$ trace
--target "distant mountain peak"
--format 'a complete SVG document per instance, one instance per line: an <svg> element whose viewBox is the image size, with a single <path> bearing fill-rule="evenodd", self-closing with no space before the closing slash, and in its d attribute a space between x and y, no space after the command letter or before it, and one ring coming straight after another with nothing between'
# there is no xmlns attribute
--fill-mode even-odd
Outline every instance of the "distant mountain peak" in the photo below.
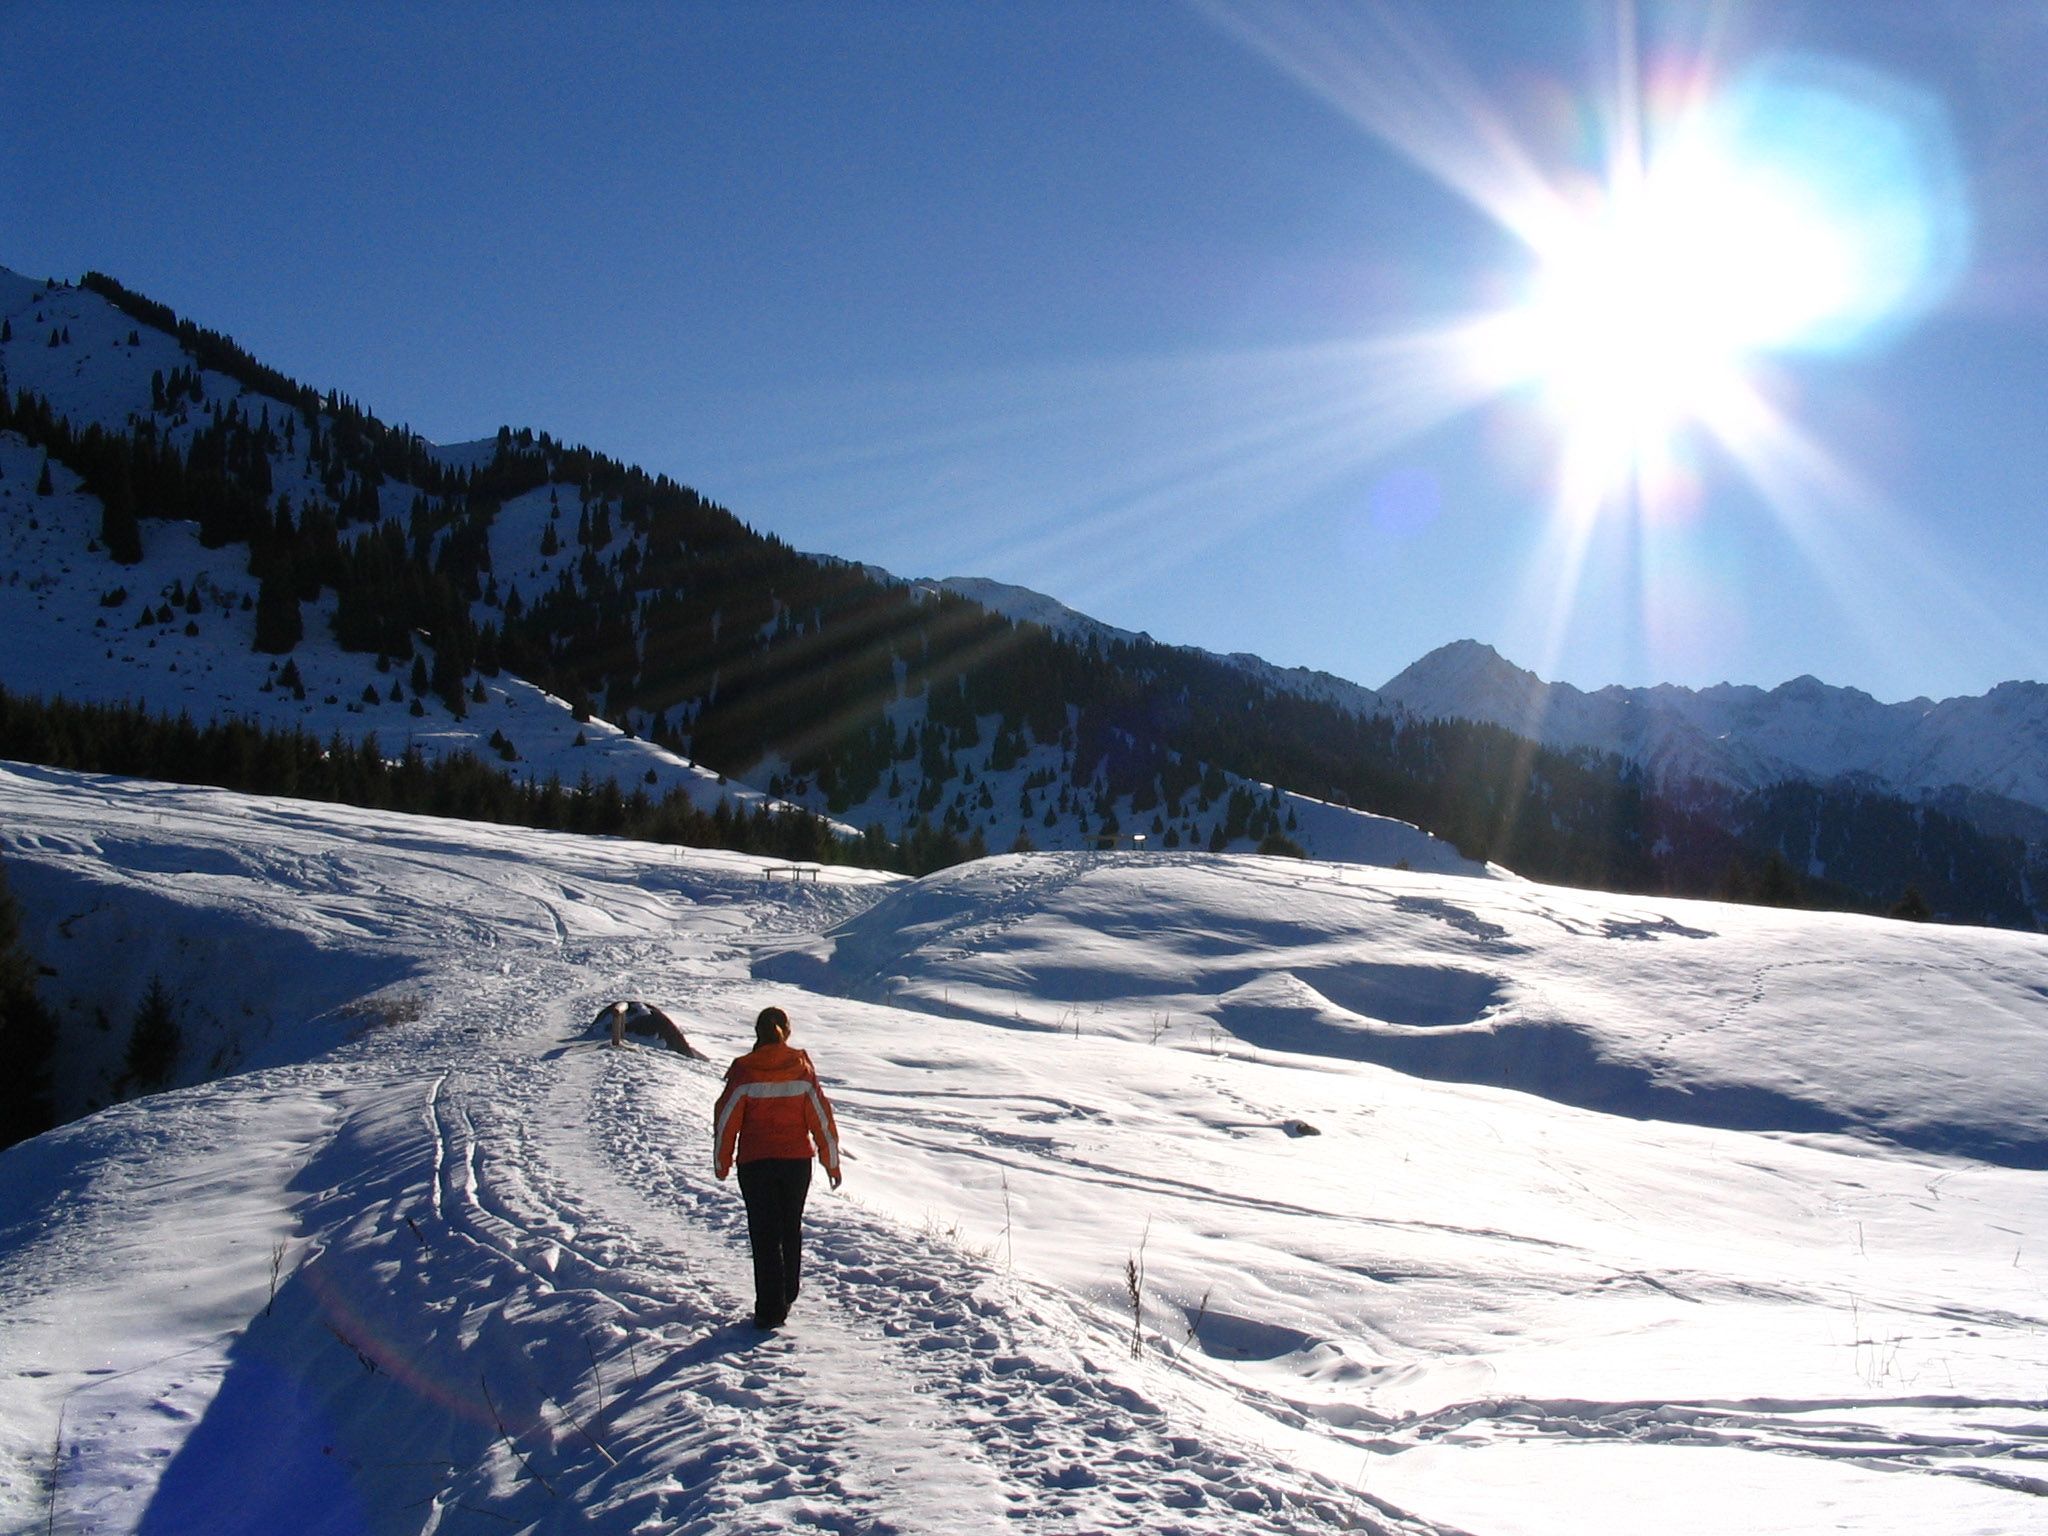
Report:
<svg viewBox="0 0 2048 1536"><path fill-rule="evenodd" d="M1553 686L1504 658L1493 646L1473 639L1462 639L1437 647L1377 690L1388 704L1423 718L1479 718L1528 734L1547 711Z"/></svg>
<svg viewBox="0 0 2048 1536"><path fill-rule="evenodd" d="M1642 764L1660 779L1702 779L1748 790L1791 779L1818 783L1851 778L1907 797L1926 798L1958 789L2048 810L2048 685L2008 681L1980 697L1887 704L1856 688L1828 684L1809 672L1768 689L1724 684L1703 691L1666 683L1650 689L1610 685L1589 694L1567 683L1548 683L1477 640L1463 639L1436 648L1378 690L1387 703L1420 717L1471 719L1502 726L1553 748L1602 750Z"/></svg>

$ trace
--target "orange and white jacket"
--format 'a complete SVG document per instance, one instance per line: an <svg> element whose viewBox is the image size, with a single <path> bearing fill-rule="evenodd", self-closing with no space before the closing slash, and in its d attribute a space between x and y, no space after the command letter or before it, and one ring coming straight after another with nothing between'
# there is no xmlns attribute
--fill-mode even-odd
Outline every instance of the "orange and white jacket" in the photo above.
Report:
<svg viewBox="0 0 2048 1536"><path fill-rule="evenodd" d="M838 1177L839 1151L833 1113L806 1052L780 1042L762 1045L731 1063L715 1111L715 1172L723 1179L736 1161L746 1162L769 1158L809 1159L814 1142L817 1156L829 1176Z"/></svg>

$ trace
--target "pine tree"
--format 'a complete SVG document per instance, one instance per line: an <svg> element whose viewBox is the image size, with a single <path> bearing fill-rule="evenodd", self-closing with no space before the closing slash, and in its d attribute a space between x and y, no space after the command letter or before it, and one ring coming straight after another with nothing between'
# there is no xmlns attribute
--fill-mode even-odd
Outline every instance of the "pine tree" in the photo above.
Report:
<svg viewBox="0 0 2048 1536"><path fill-rule="evenodd" d="M1803 904L1802 884L1795 870L1781 851L1773 850L1759 877L1757 899L1764 904L1783 907L1796 907Z"/></svg>
<svg viewBox="0 0 2048 1536"><path fill-rule="evenodd" d="M51 496L54 492L49 457L45 455L35 489L35 494L41 497Z"/></svg>
<svg viewBox="0 0 2048 1536"><path fill-rule="evenodd" d="M160 1087L168 1081L174 1071L182 1045L182 1030L177 1019L173 998L160 976L153 976L135 1015L126 1058L126 1074L131 1084L145 1091Z"/></svg>
<svg viewBox="0 0 2048 1536"><path fill-rule="evenodd" d="M1888 909L1888 916L1902 920L1924 922L1932 918L1934 913L1916 884L1907 884L1900 898Z"/></svg>
<svg viewBox="0 0 2048 1536"><path fill-rule="evenodd" d="M114 561L130 566L141 561L143 552L133 486L126 459L115 459L109 472L101 476L97 488L102 501L101 539Z"/></svg>

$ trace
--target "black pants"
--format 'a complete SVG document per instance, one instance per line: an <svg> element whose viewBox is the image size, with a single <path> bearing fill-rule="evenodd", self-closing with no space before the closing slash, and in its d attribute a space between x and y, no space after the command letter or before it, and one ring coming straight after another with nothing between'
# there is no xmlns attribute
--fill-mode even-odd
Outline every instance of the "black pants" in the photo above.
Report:
<svg viewBox="0 0 2048 1536"><path fill-rule="evenodd" d="M755 1279L757 1321L780 1322L798 1295L801 1265L802 1218L811 1176L811 1162L807 1159L759 1159L738 1164L738 1178L747 1213Z"/></svg>

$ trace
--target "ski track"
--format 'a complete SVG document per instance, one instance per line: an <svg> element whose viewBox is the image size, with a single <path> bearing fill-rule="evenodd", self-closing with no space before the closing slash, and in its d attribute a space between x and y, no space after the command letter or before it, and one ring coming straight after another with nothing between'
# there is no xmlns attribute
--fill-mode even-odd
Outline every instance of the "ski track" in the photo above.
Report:
<svg viewBox="0 0 2048 1536"><path fill-rule="evenodd" d="M1439 1529L1221 1439L1111 1365L1125 1346L1110 1328L1062 1298L1040 1295L933 1236L914 1234L816 1186L807 1223L805 1290L787 1330L764 1336L752 1329L744 1214L735 1188L711 1177L709 1112L718 1070L653 1051L612 1052L582 1039L536 1038L517 1012L533 997L573 997L550 1008L571 1031L604 999L573 996L594 969L635 969L657 958L641 942L508 966L487 960L474 986L440 991L466 1000L405 1028L501 1037L507 1050L496 1062L474 1057L413 1084L429 1169L412 1206L384 1224L421 1249L465 1249L466 1335L479 1339L505 1327L548 1332L518 1346L533 1358L567 1359L566 1381L484 1384L510 1431L481 1468L458 1473L428 1500L421 1532L466 1530L478 1511L564 1529L589 1519L708 1536L801 1529L882 1533L1013 1527L1065 1531L1357 1530L1427 1536ZM686 978L663 989L686 1007L731 1014L737 990ZM656 1482L628 1483L609 1461L665 1470Z"/></svg>

